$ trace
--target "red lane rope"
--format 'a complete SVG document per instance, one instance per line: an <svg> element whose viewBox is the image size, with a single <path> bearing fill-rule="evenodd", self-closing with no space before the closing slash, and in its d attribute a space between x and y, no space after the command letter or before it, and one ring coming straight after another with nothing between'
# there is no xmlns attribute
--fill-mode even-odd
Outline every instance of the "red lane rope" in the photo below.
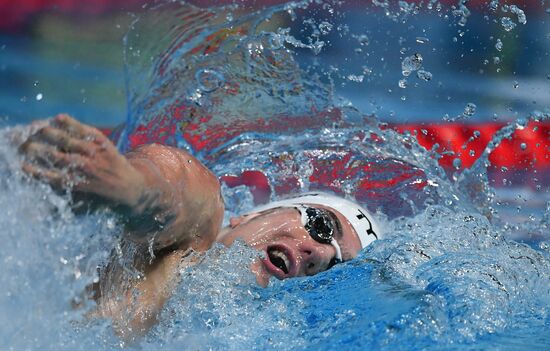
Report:
<svg viewBox="0 0 550 351"><path fill-rule="evenodd" d="M463 168L469 168L482 153L495 133L505 125L500 123L459 124L450 123L448 124L438 124L424 125L420 124L398 125L391 126L401 132L408 131L415 134L420 144L428 149L432 149L436 143L440 146L436 150L443 155L439 163L446 168L452 168L454 159L459 157ZM490 153L489 160L493 166L517 170L546 169L550 168L550 123L536 122L531 122L524 129L515 131L511 138L505 139Z"/></svg>
<svg viewBox="0 0 550 351"><path fill-rule="evenodd" d="M430 150L438 143L436 151L443 155L439 162L444 168L453 169L453 161L458 157L461 161L461 168L469 168L483 152L495 133L506 125L502 123L492 123L466 124L449 123L450 124L397 124L390 126L401 133L407 131L415 135L420 145ZM515 131L511 138L506 138L490 153L489 160L493 167L504 167L511 170L550 170L550 122L530 122L524 129ZM216 133L211 133L205 132L210 137L200 141L199 147L208 140L222 138ZM131 136L138 140L132 145L136 147L148 141L135 135ZM101 128L103 132L108 135L113 131L109 128Z"/></svg>
<svg viewBox="0 0 550 351"><path fill-rule="evenodd" d="M541 186L548 186L550 179L550 123L530 122L524 129L515 131L510 138L504 140L488 155L491 166L488 170L493 186L520 185L537 189ZM362 173L362 180L357 184L358 188L356 196L358 200L384 198L396 195L385 190L394 188L398 183L406 186L420 189L426 185L422 170L403 163L396 160L380 169L368 163L350 167L346 166L353 155L347 154L340 159L328 160L312 159L314 170L309 180L312 185L337 192L342 192L338 185L334 186L335 180L353 178ZM439 162L447 170L454 171L453 161L458 157L461 161L461 168L469 168L484 151L496 132L506 125L502 123L490 123L468 124L449 123L449 124L400 124L390 126L403 134L406 130L417 137L419 144L430 150L437 144L436 151L443 155ZM248 170L239 175L224 175L219 179L230 187L243 185L249 187L256 204L267 202L272 191L268 179L262 171ZM186 139L195 147L201 149L207 144L216 144L227 138L233 136L215 128L200 133L205 139L197 140L189 134ZM299 180L290 176L273 189L279 194L289 193L299 189ZM146 135L139 132L130 136L133 148L147 142ZM158 131L164 135L172 135L174 125ZM184 134L197 126L189 124L184 130ZM157 142L165 142L161 135L154 138ZM107 134L111 133L111 129L102 129ZM300 125L291 125L292 129Z"/></svg>

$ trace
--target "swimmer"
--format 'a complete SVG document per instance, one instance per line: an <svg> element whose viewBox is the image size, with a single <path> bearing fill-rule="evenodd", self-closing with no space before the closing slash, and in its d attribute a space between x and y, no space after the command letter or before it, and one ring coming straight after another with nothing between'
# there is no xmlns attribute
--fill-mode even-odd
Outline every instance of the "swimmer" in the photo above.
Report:
<svg viewBox="0 0 550 351"><path fill-rule="evenodd" d="M20 151L24 156L22 168L28 175L46 182L56 189L70 189L74 197L94 206L108 206L122 216L125 226L124 239L143 248L145 259L135 264L142 273L121 296L114 297L100 289L94 295L100 315L112 318L121 334L129 335L144 334L156 321L157 316L179 280L182 262L192 265L190 252L204 252L217 242L230 246L237 238L264 254L250 266L259 285L266 287L271 276L280 279L312 275L327 270L337 263L355 258L360 250L379 238L381 233L372 215L355 203L336 196L323 193L307 193L261 206L248 213L230 219L229 226L222 228L224 205L217 177L194 157L183 150L157 144L145 145L122 155L108 138L98 129L81 123L67 115L59 115L52 120L38 122L35 132L21 144ZM100 275L99 285L116 282L107 266ZM132 313L125 323L121 320L130 309Z"/></svg>

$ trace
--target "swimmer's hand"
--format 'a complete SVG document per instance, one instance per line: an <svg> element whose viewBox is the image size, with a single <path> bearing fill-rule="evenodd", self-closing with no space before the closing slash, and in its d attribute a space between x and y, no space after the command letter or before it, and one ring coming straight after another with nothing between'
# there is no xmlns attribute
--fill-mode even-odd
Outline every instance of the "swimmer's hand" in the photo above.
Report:
<svg viewBox="0 0 550 351"><path fill-rule="evenodd" d="M121 214L125 220L128 237L134 241L142 243L152 243L155 250L175 245L200 251L208 249L215 239L221 226L224 208L219 183L216 176L195 158L183 150L156 144L144 145L125 155L121 154L107 137L96 128L85 125L66 115L59 115L50 121L34 123L35 132L18 148L26 156L22 168L27 174L44 181L59 189L67 189L80 195L89 195L90 201L99 199Z"/></svg>
<svg viewBox="0 0 550 351"><path fill-rule="evenodd" d="M22 167L23 171L35 178L45 181L55 188L60 189L68 189L80 193L94 195L110 203L125 206L132 208L137 205L144 188L144 180L142 174L121 154L110 140L99 130L93 127L85 125L65 114L61 114L48 121L40 121L34 124L36 131L18 148L25 157Z"/></svg>

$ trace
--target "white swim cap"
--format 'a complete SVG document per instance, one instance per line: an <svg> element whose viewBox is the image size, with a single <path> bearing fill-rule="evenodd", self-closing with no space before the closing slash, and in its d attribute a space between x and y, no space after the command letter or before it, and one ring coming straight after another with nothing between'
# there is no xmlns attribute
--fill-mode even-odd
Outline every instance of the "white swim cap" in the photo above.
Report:
<svg viewBox="0 0 550 351"><path fill-rule="evenodd" d="M315 192L307 193L291 198L273 202L267 204L254 209L254 212L259 212L279 207L290 207L303 206L308 204L321 205L333 209L341 214L347 219L354 229L360 239L363 249L377 239L381 239L382 234L372 215L365 209L356 203L343 198L325 193Z"/></svg>

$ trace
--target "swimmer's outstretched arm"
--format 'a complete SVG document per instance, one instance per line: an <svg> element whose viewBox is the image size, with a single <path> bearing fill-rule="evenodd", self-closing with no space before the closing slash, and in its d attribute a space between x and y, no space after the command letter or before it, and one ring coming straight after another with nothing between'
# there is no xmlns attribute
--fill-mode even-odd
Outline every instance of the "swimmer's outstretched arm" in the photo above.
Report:
<svg viewBox="0 0 550 351"><path fill-rule="evenodd" d="M131 240L142 243L151 242L156 250L168 247L183 247L203 251L211 246L220 228L223 217L223 203L217 178L195 158L183 150L155 144L145 145L125 155L120 154L110 140L98 129L85 125L66 115L59 115L43 125L21 145L20 150L27 157L22 169L30 175L43 180L58 188L69 188L76 193L97 198L117 211L124 214L127 226L127 235Z"/></svg>

